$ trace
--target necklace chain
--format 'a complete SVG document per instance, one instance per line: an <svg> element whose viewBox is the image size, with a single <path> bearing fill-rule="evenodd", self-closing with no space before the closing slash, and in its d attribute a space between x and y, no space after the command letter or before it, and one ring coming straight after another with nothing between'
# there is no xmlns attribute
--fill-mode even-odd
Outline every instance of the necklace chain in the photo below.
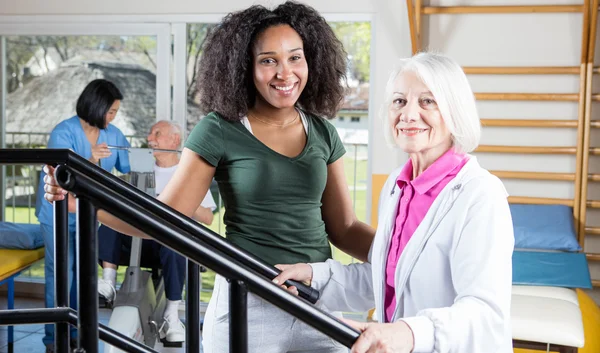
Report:
<svg viewBox="0 0 600 353"><path fill-rule="evenodd" d="M300 116L299 110L298 112L297 110L297 114L294 119L291 120L282 124L277 124L272 122L266 121L260 118L256 115L252 113L248 112L248 115L257 120L263 123L268 125L280 127L284 127L292 124L297 121Z"/></svg>

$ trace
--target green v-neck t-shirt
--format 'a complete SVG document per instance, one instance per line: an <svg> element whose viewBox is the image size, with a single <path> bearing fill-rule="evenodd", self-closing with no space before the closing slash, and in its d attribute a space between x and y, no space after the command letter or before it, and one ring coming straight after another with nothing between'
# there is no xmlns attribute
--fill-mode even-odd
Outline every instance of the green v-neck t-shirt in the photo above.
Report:
<svg viewBox="0 0 600 353"><path fill-rule="evenodd" d="M321 212L321 202L327 179L327 166L345 155L345 150L335 128L325 119L304 113L307 125L307 142L301 153L292 158L279 154L262 143L239 121L227 121L215 113L210 113L197 124L186 141L185 147L193 151L216 168L215 176L225 207L224 221L226 228L226 238L234 244L246 250L272 265L279 264L322 262L332 256Z"/></svg>

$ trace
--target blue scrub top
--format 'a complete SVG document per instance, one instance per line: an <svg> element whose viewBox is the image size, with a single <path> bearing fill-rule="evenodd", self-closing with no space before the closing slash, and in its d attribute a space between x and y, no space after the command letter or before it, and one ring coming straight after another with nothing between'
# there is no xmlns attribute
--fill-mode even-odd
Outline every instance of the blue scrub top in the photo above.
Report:
<svg viewBox="0 0 600 353"><path fill-rule="evenodd" d="M91 145L85 135L82 125L78 116L74 116L61 122L52 130L48 143L48 148L65 149L71 149L76 153L89 160L92 156ZM53 205L44 199L44 180L45 173L42 171L36 198L36 215L40 223L48 225L53 225ZM130 169L128 154L128 150L111 150L112 154L108 157L100 160L100 164L103 169L110 172L114 168L123 173L128 173ZM109 124L105 130L101 128L97 143L106 143L110 146L125 146L129 147L129 143L122 132L118 128L113 125ZM75 214L69 214L69 228L75 227Z"/></svg>

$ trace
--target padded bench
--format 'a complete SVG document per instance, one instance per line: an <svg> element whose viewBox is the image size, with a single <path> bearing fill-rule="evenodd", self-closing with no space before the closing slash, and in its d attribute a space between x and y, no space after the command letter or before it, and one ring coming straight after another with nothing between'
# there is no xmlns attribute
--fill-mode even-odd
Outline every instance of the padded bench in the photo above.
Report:
<svg viewBox="0 0 600 353"><path fill-rule="evenodd" d="M0 285L7 284L8 288L7 299L7 309L10 310L14 309L14 278L18 276L23 271L45 256L45 248L42 247L34 250L1 249L0 250ZM8 342L10 346L14 341L14 337L13 326L8 326Z"/></svg>
<svg viewBox="0 0 600 353"><path fill-rule="evenodd" d="M585 342L583 322L577 294L574 290L566 288L542 286L526 286L514 285L512 293L511 316L513 347L546 351L548 350L563 353L576 353L578 348L583 347Z"/></svg>
<svg viewBox="0 0 600 353"><path fill-rule="evenodd" d="M585 342L582 315L575 288L592 288L587 260L577 239L573 217L573 208L561 205L536 205L510 204L515 240L515 250L513 254L513 288L511 308L514 347L535 350L561 352L577 352L578 347L583 347Z"/></svg>

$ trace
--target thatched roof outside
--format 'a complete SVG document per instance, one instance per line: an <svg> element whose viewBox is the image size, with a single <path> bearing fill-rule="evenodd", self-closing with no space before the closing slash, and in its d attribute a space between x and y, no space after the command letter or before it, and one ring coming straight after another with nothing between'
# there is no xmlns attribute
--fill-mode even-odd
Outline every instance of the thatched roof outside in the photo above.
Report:
<svg viewBox="0 0 600 353"><path fill-rule="evenodd" d="M102 78L113 82L121 91L124 97L117 118L112 122L126 135L146 136L151 126L156 120L156 77L154 73L136 64L127 64L116 62L94 62L64 63L58 68L42 76L36 77L21 88L8 95L7 100L7 115L6 132L35 132L48 133L61 121L75 115L75 107L77 99L87 84L94 79ZM194 103L188 101L188 120L199 121L200 113ZM45 143L44 139L39 138L32 142ZM28 142L24 137L17 139L17 142Z"/></svg>
<svg viewBox="0 0 600 353"><path fill-rule="evenodd" d="M97 49L93 49L77 48L76 52L65 62L72 65L90 62L113 62L127 64L134 64L139 65L156 74L156 55L153 51L147 54L143 53L123 50ZM49 46L45 52L40 48L35 53L25 66L26 71L31 75L36 76L41 76L65 64L61 57L55 48Z"/></svg>
<svg viewBox="0 0 600 353"><path fill-rule="evenodd" d="M25 132L48 133L61 121L75 115L75 107L77 99L86 85L94 79L103 78L114 82L124 95L124 99L117 117L113 122L125 135L146 137L151 125L156 121L156 75L151 70L137 64L109 61L82 61L82 56L78 56L41 76L34 77L22 87L7 96L7 115L6 132ZM367 111L369 102L369 83L364 83L349 89L341 109L345 111ZM198 107L192 100L188 100L187 109L187 128L189 132L202 117ZM18 143L27 143L31 137L31 143L46 144L46 139L41 136L18 135L14 141ZM13 138L9 138L6 142L11 143ZM111 60L107 56L101 58Z"/></svg>
<svg viewBox="0 0 600 353"><path fill-rule="evenodd" d="M362 83L354 87L350 87L346 93L343 104L342 105L341 110L352 111L368 111L369 105L369 83Z"/></svg>

